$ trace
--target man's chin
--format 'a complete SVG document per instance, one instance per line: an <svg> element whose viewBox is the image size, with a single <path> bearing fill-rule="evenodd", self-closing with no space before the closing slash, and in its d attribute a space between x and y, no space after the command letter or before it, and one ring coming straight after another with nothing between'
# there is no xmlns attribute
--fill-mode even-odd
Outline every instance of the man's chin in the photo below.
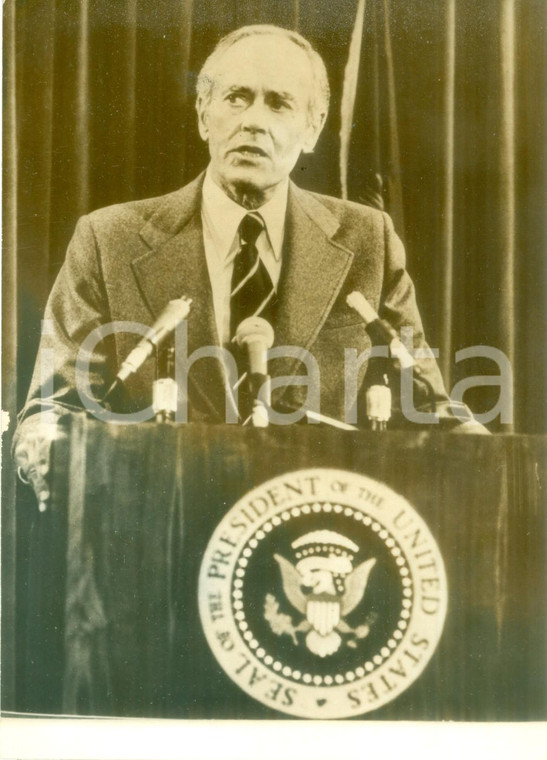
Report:
<svg viewBox="0 0 547 760"><path fill-rule="evenodd" d="M239 192L251 193L259 195L268 193L270 186L257 180L254 178L236 177L230 183L233 188Z"/></svg>
<svg viewBox="0 0 547 760"><path fill-rule="evenodd" d="M221 187L228 196L241 205L248 208L257 208L262 205L268 200L278 183L264 173L260 173L255 171L237 171L225 174L221 179Z"/></svg>
<svg viewBox="0 0 547 760"><path fill-rule="evenodd" d="M215 165L211 165L211 175L213 180L225 193L228 197L247 208L257 208L269 200L273 192L283 177L276 176L265 167L254 165L245 165L245 161L229 165L224 164L220 170Z"/></svg>
<svg viewBox="0 0 547 760"><path fill-rule="evenodd" d="M271 187L276 184L268 174L255 166L238 166L235 171L229 172L225 178L233 187L242 188L255 192L265 192Z"/></svg>

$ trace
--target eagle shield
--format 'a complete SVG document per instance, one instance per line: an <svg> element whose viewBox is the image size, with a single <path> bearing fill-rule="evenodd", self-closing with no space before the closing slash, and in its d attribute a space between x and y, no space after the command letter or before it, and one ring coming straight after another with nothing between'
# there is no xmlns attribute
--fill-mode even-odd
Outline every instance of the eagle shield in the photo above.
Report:
<svg viewBox="0 0 547 760"><path fill-rule="evenodd" d="M342 549L350 548L355 552L358 547L344 537L330 531L310 533L292 544L310 543L321 539L320 550L315 552L308 550L302 555L297 554L298 562L296 566L279 554L274 555L280 569L285 593L291 603L306 618L293 631L293 637L299 631L306 631L305 644L311 652L323 658L336 652L342 643L341 633L356 633L344 622L344 617L356 607L363 597L370 572L376 561L373 557L353 568L351 555Z"/></svg>

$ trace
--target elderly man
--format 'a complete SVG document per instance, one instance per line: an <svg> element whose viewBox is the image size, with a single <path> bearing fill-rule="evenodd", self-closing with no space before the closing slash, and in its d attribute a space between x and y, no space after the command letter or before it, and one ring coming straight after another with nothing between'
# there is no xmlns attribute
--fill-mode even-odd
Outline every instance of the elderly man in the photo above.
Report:
<svg viewBox="0 0 547 760"><path fill-rule="evenodd" d="M209 145L210 161L207 171L182 189L167 196L101 209L80 220L48 303L40 352L50 349L54 368L45 378L37 365L16 443L16 456L23 477L30 477L42 501L49 493L43 477L47 470L47 434L36 422L36 414L47 409L58 415L83 408L74 372L79 347L95 328L119 320L151 325L168 302L183 295L194 299L188 323L188 353L207 346L230 348L239 321L254 313L268 318L275 328L275 345L304 348L318 365L320 412L338 420L345 416L344 348L360 354L371 345L361 318L347 306L346 296L357 289L396 330L404 325L412 327L415 346L425 347L413 286L405 269L404 252L387 215L368 207L302 191L288 179L301 152L312 152L328 115L329 88L324 63L308 42L297 33L267 25L239 28L223 39L205 63L198 80L197 109L200 135ZM189 392L189 420L213 422L225 421L226 393L221 363L214 356L193 362ZM92 348L89 389L100 399L139 336L119 331ZM426 359L421 369L426 384L416 385L415 405L425 407L434 395L439 415L456 423L435 361ZM148 406L154 370L148 362L127 386L125 410ZM274 394L279 409L294 410L306 402L306 387L288 382ZM272 374L289 377L305 371L294 353L274 360ZM361 364L357 384L362 384L366 366Z"/></svg>

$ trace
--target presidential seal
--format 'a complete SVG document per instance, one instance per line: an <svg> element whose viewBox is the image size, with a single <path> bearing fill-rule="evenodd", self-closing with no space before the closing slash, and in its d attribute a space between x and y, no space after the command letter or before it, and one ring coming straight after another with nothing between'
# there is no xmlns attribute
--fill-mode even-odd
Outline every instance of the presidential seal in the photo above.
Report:
<svg viewBox="0 0 547 760"><path fill-rule="evenodd" d="M212 536L202 562L199 581L199 609L205 636L221 668L250 696L275 710L305 718L347 718L374 710L396 698L420 676L435 651L446 616L447 588L443 563L438 547L425 522L408 502L385 485L362 475L331 469L309 469L280 476L251 491L228 511Z"/></svg>

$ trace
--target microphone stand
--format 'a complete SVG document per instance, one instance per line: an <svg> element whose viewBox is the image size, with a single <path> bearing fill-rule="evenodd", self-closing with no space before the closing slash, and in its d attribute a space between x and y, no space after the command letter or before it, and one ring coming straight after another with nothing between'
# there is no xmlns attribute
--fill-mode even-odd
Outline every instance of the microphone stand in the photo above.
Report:
<svg viewBox="0 0 547 760"><path fill-rule="evenodd" d="M103 404L109 401L114 394L123 386L128 378L139 370L144 363L152 354L157 353L158 348L165 343L175 330L189 314L192 299L184 297L170 300L156 321L122 363L113 382L102 399Z"/></svg>
<svg viewBox="0 0 547 760"><path fill-rule="evenodd" d="M175 368L175 350L173 346L167 347L160 347L156 349L156 378L153 384L153 396L152 405L155 415L155 419L157 423L174 422L178 398L178 389L177 384L174 378Z"/></svg>
<svg viewBox="0 0 547 760"><path fill-rule="evenodd" d="M248 375L248 383L249 391L253 400L253 405L250 420L253 427L258 427L263 428L269 426L269 409L271 405L271 380L269 375L255 372Z"/></svg>
<svg viewBox="0 0 547 760"><path fill-rule="evenodd" d="M372 357L370 361L371 365L369 372L371 373L373 380L367 388L365 393L366 409L366 414L372 431L385 431L391 417L392 397L388 379L389 371L389 363L387 359L383 357Z"/></svg>
<svg viewBox="0 0 547 760"><path fill-rule="evenodd" d="M433 414L437 411L435 393L430 381L423 373L406 347L401 341L398 334L386 320L381 319L365 297L358 291L354 291L346 297L346 303L360 315L364 322L366 330L374 346L387 346L388 352L392 360L392 365L386 362L384 374L386 387L390 365L395 367L401 375L406 372L412 372L416 378L425 385L428 395ZM383 404L387 405L388 399L385 389L382 398L377 391L371 392L371 410L374 406L374 414L368 417L373 424L373 429L384 429L391 414L386 417L387 409L383 409ZM379 413L375 410L377 405L382 407ZM391 394L388 401L391 407ZM369 406L367 397L367 411Z"/></svg>
<svg viewBox="0 0 547 760"><path fill-rule="evenodd" d="M271 384L267 366L267 351L274 343L274 332L272 327L264 318L255 316L244 319L238 326L233 340L242 351L245 347L248 360L247 385L252 402L251 415L243 422L243 426L250 422L255 427L265 428L269 426L269 409L271 405Z"/></svg>

